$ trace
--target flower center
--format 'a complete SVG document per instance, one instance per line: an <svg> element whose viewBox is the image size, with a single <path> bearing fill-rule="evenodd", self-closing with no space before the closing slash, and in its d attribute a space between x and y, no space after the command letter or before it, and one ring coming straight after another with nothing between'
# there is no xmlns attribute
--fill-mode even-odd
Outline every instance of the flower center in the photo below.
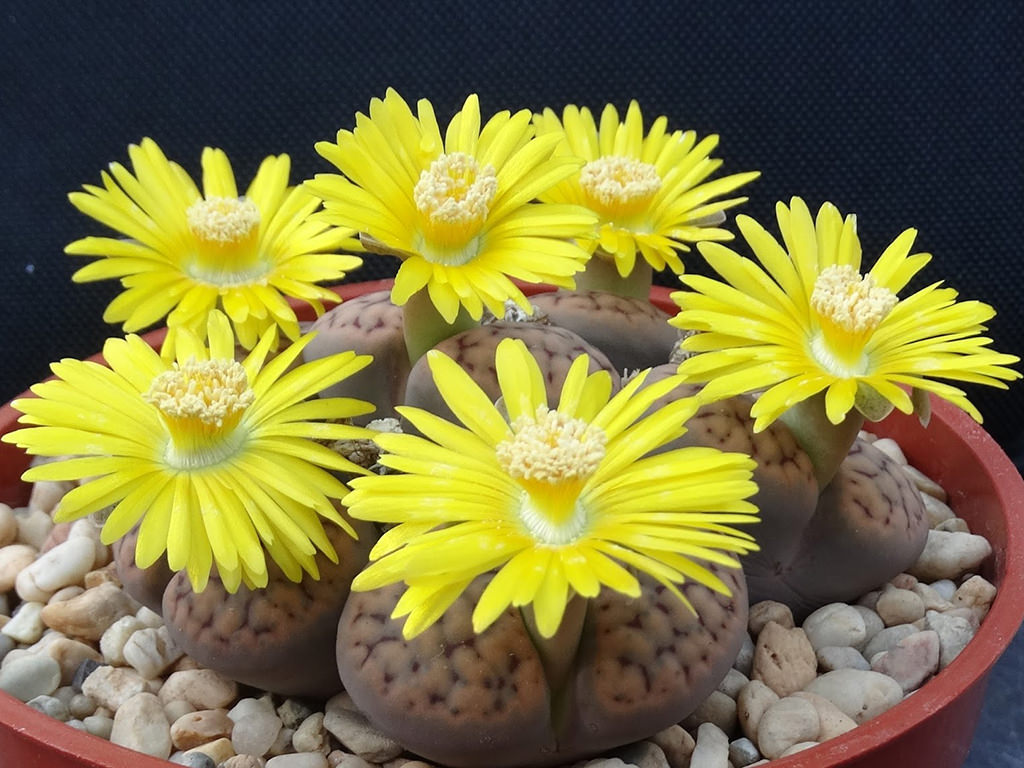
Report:
<svg viewBox="0 0 1024 768"><path fill-rule="evenodd" d="M542 405L537 408L535 417L521 416L512 423L513 436L496 445L496 456L500 465L525 491L520 513L524 525L538 541L551 545L562 545L575 539L582 531L586 522L585 511L578 502L579 495L587 481L596 471L604 457L607 438L602 429Z"/></svg>
<svg viewBox="0 0 1024 768"><path fill-rule="evenodd" d="M649 205L661 187L661 179L654 165L632 158L619 156L604 156L588 163L581 169L580 182L589 205L604 217L613 220L627 218L643 212Z"/></svg>
<svg viewBox="0 0 1024 768"><path fill-rule="evenodd" d="M190 271L192 276L217 285L238 285L263 274L265 269L259 253L260 211L249 198L230 198L213 196L196 201L187 209L186 214L189 227L197 242L197 253Z"/></svg>
<svg viewBox="0 0 1024 768"><path fill-rule="evenodd" d="M458 253L439 258L435 253L432 259L452 266L468 262L476 254L464 247L478 235L486 219L497 190L496 170L490 164L480 168L472 156L459 152L442 155L432 162L429 169L422 172L413 192L415 204L423 219L424 236L430 245L442 250L458 248Z"/></svg>
<svg viewBox="0 0 1024 768"><path fill-rule="evenodd" d="M898 302L897 296L886 288L875 284L870 275L862 276L852 265L833 265L823 270L816 280L811 299L811 305L820 322L821 334L812 341L812 349L819 362L834 373L841 375L858 375L863 373L866 365L863 351L865 345L880 324Z"/></svg>
<svg viewBox="0 0 1024 768"><path fill-rule="evenodd" d="M245 437L245 431L237 429L241 416L254 400L244 367L234 360L220 359L197 361L193 359L183 364L176 364L154 378L144 399L157 407L170 435L166 458L170 465L182 469L194 469L219 463L234 453Z"/></svg>

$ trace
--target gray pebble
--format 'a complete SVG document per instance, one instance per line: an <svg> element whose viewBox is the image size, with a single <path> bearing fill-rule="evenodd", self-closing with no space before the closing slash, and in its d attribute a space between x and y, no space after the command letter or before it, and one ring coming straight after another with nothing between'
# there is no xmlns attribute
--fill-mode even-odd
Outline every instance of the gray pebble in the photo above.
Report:
<svg viewBox="0 0 1024 768"><path fill-rule="evenodd" d="M0 634L0 662L6 657L8 653L16 647L17 643L10 637L1 633Z"/></svg>
<svg viewBox="0 0 1024 768"><path fill-rule="evenodd" d="M957 587L956 583L950 579L941 579L931 583L929 586L939 594L939 596L948 601L951 601Z"/></svg>
<svg viewBox="0 0 1024 768"><path fill-rule="evenodd" d="M729 760L734 768L744 768L762 758L756 746L750 739L744 737L735 740L730 743L728 753Z"/></svg>
<svg viewBox="0 0 1024 768"><path fill-rule="evenodd" d="M75 672L72 679L71 686L76 692L81 692L83 682L99 667L104 665L102 663L91 659L85 659L78 667Z"/></svg>
<svg viewBox="0 0 1024 768"><path fill-rule="evenodd" d="M743 639L741 647L733 664L733 668L749 678L751 674L753 666L753 661L756 647L754 642L750 635L745 633Z"/></svg>
<svg viewBox="0 0 1024 768"><path fill-rule="evenodd" d="M819 669L824 672L848 668L852 669L869 670L871 666L861 653L856 649L848 646L827 646L819 649L816 653Z"/></svg>
<svg viewBox="0 0 1024 768"><path fill-rule="evenodd" d="M216 768L216 764L210 756L200 752L186 752L171 758L170 762L191 768Z"/></svg>
<svg viewBox="0 0 1024 768"><path fill-rule="evenodd" d="M899 641L920 630L912 624L898 624L879 631L865 647L863 653L864 657L870 661L873 656L881 652L889 650L897 645Z"/></svg>
<svg viewBox="0 0 1024 768"><path fill-rule="evenodd" d="M50 717L60 721L65 722L70 719L70 713L66 704L55 696L41 695L33 698L26 702L27 706L37 710Z"/></svg>
<svg viewBox="0 0 1024 768"><path fill-rule="evenodd" d="M866 641L867 630L863 617L855 608L843 603L831 603L812 612L805 620L802 626L808 639L815 650L830 646L849 646L855 648L862 648Z"/></svg>

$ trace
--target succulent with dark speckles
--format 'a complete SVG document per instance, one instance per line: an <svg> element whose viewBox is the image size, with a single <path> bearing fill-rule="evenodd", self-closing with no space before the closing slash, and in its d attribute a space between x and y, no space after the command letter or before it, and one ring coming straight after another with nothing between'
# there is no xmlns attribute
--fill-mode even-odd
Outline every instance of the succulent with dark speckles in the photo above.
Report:
<svg viewBox="0 0 1024 768"><path fill-rule="evenodd" d="M693 582L681 588L698 612L696 616L653 579L640 575L641 595L633 599L607 588L588 602L583 628L566 681L553 688L519 611L509 608L484 633L474 634L470 615L490 576L479 576L434 625L410 640L403 639L401 622L389 617L403 590L398 585L350 595L338 631L338 667L348 693L372 722L415 753L445 765L468 768L559 765L643 738L684 718L712 691L731 666L746 630L747 602L741 571L705 564L731 587L731 599Z"/></svg>
<svg viewBox="0 0 1024 768"><path fill-rule="evenodd" d="M340 560L334 564L321 554L317 558L321 578L315 579L306 573L298 584L285 577L276 565L270 565L268 586L251 590L244 585L233 594L227 592L214 572L205 590L194 593L183 571L173 576L164 593L162 611L173 641L193 659L240 682L284 695L323 697L339 692L341 685L335 673L334 652L338 622L354 575L363 567L376 536L373 525L352 520L360 539L356 540L336 526L324 526Z"/></svg>

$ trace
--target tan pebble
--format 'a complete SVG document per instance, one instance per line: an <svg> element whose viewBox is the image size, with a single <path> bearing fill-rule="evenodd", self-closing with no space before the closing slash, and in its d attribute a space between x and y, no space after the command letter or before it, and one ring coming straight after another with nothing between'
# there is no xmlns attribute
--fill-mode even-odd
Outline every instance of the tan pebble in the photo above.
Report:
<svg viewBox="0 0 1024 768"><path fill-rule="evenodd" d="M691 714L682 720L680 724L685 728L695 730L702 722L711 722L727 735L733 734L737 728L737 705L735 700L727 694L721 691L715 690L704 699Z"/></svg>
<svg viewBox="0 0 1024 768"><path fill-rule="evenodd" d="M759 634L755 654L751 679L761 680L782 698L802 688L816 677L817 663L815 651L802 628L786 628L770 620Z"/></svg>
<svg viewBox="0 0 1024 768"><path fill-rule="evenodd" d="M295 730L292 736L292 744L296 752L321 752L325 754L330 751L329 739L323 725L324 714L318 712L312 714L303 720Z"/></svg>
<svg viewBox="0 0 1024 768"><path fill-rule="evenodd" d="M0 548L0 593L10 592L14 587L18 574L36 560L39 551L34 547L21 543L15 543Z"/></svg>
<svg viewBox="0 0 1024 768"><path fill-rule="evenodd" d="M191 657L185 655L173 664L171 668L171 672L187 671L203 669L202 665L197 661Z"/></svg>
<svg viewBox="0 0 1024 768"><path fill-rule="evenodd" d="M60 602L74 598L81 594L85 591L82 586L74 585L72 586L64 587L53 594L47 602L52 603Z"/></svg>
<svg viewBox="0 0 1024 768"><path fill-rule="evenodd" d="M912 590L919 582L915 577L907 573L899 573L889 581L889 585L895 588L900 589Z"/></svg>
<svg viewBox="0 0 1024 768"><path fill-rule="evenodd" d="M62 632L67 635L87 640L99 640L103 633L120 617L133 614L137 608L133 600L119 588L112 584L101 584L72 599L49 605L43 609L42 618L47 625Z"/></svg>
<svg viewBox="0 0 1024 768"><path fill-rule="evenodd" d="M794 697L803 698L810 702L818 713L820 726L819 732L815 740L820 743L826 741L854 729L858 725L855 721L844 713L829 700L817 694L806 691L801 691L793 694Z"/></svg>
<svg viewBox="0 0 1024 768"><path fill-rule="evenodd" d="M85 680L82 685L82 692L94 699L100 705L107 708L112 712L116 712L121 705L130 698L140 693L149 692L146 681L132 669L102 665L93 671Z"/></svg>
<svg viewBox="0 0 1024 768"><path fill-rule="evenodd" d="M956 608L968 608L973 611L979 623L987 614L997 592L996 587L979 575L973 575L958 587L952 598L952 605Z"/></svg>
<svg viewBox="0 0 1024 768"><path fill-rule="evenodd" d="M961 518L954 517L939 524L934 530L947 533L957 533L970 534L970 528L968 523Z"/></svg>
<svg viewBox="0 0 1024 768"><path fill-rule="evenodd" d="M667 759L662 749L652 741L644 740L617 748L612 751L611 755L620 759L626 764L638 766L638 768L665 768Z"/></svg>
<svg viewBox="0 0 1024 768"><path fill-rule="evenodd" d="M758 725L756 743L761 754L770 759L778 758L788 749L796 743L815 740L820 729L820 720L814 705L805 699L786 697L771 705L764 713Z"/></svg>
<svg viewBox="0 0 1024 768"><path fill-rule="evenodd" d="M941 485L936 482L912 465L905 465L903 468L904 472L908 475L914 484L922 494L935 498L943 502L947 501L948 497L946 492Z"/></svg>
<svg viewBox="0 0 1024 768"><path fill-rule="evenodd" d="M237 698L237 683L210 669L176 671L168 676L160 691L160 698L165 703L178 698L187 701L198 709L214 709L226 707Z"/></svg>
<svg viewBox="0 0 1024 768"><path fill-rule="evenodd" d="M883 591L876 604L875 610L886 625L890 627L895 625L912 623L924 617L925 613L925 607L922 598L916 593L907 589L890 588Z"/></svg>
<svg viewBox="0 0 1024 768"><path fill-rule="evenodd" d="M219 709L195 711L184 715L175 720L170 727L170 733L173 745L180 750L188 750L221 738L229 738L233 725L224 708Z"/></svg>
<svg viewBox="0 0 1024 768"><path fill-rule="evenodd" d="M219 768L263 768L265 762L258 757L251 755L234 755L223 762Z"/></svg>
<svg viewBox="0 0 1024 768"><path fill-rule="evenodd" d="M768 622L774 622L785 628L793 628L795 624L791 609L783 603L770 600L765 600L754 604L750 608L748 616L748 629L751 635L757 637Z"/></svg>
<svg viewBox="0 0 1024 768"><path fill-rule="evenodd" d="M0 632L18 642L27 645L35 644L42 638L46 627L41 617L42 611L45 606L38 602L23 602L15 611L10 621L6 623Z"/></svg>
<svg viewBox="0 0 1024 768"><path fill-rule="evenodd" d="M820 743L816 741L804 741L793 745L779 755L780 758L789 756L816 746Z"/></svg>
<svg viewBox="0 0 1024 768"><path fill-rule="evenodd" d="M72 481L40 481L33 484L28 504L29 508L39 510L50 515L62 497L76 486Z"/></svg>
<svg viewBox="0 0 1024 768"><path fill-rule="evenodd" d="M40 547L40 552L44 554L68 539L72 526L71 522L55 523L47 535L47 537Z"/></svg>
<svg viewBox="0 0 1024 768"><path fill-rule="evenodd" d="M14 513L11 507L4 503L0 502L0 547L4 547L16 541L17 535L17 524Z"/></svg>
<svg viewBox="0 0 1024 768"><path fill-rule="evenodd" d="M185 755L196 753L203 753L210 757L217 766L236 755L230 738L220 738L206 744L198 746L189 750L185 751Z"/></svg>
<svg viewBox="0 0 1024 768"><path fill-rule="evenodd" d="M83 661L90 660L98 662L102 661L102 657L91 645L66 637L60 637L46 646L46 653L57 662L61 669L61 675L62 685L69 685L72 681L77 670Z"/></svg>
<svg viewBox="0 0 1024 768"><path fill-rule="evenodd" d="M340 707L332 708L328 706L325 712L324 727L336 737L341 744L368 761L379 763L395 757L402 753L403 746L371 726L363 714Z"/></svg>
<svg viewBox="0 0 1024 768"><path fill-rule="evenodd" d="M737 700L737 714L740 727L747 738L756 741L757 730L760 719L767 708L779 700L779 696L760 680L751 680L739 693Z"/></svg>
<svg viewBox="0 0 1024 768"><path fill-rule="evenodd" d="M914 589L915 593L922 599L926 612L930 610L941 611L947 610L953 607L951 603L947 600L931 585L920 582Z"/></svg>
<svg viewBox="0 0 1024 768"><path fill-rule="evenodd" d="M88 590L106 583L111 583L120 588L122 584L116 572L116 568L114 563L109 563L100 568L97 568L85 574L83 581L83 586Z"/></svg>
<svg viewBox="0 0 1024 768"><path fill-rule="evenodd" d="M658 745L664 753L670 768L688 768L695 743L693 736L681 726L677 724L660 731L651 737L651 741Z"/></svg>
<svg viewBox="0 0 1024 768"><path fill-rule="evenodd" d="M330 753L334 757L333 762L329 754L325 760L326 765L330 768L375 768L375 766L357 755L339 751ZM276 766L272 766L268 763L269 768L289 768L281 762Z"/></svg>

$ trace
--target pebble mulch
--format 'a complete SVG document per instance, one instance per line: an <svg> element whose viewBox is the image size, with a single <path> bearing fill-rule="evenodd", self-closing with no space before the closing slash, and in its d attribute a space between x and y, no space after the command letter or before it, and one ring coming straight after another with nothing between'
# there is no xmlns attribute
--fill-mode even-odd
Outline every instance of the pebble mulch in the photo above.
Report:
<svg viewBox="0 0 1024 768"><path fill-rule="evenodd" d="M136 750L194 768L431 768L368 723L343 692L323 706L246 689L184 656L170 640L159 615L133 601L120 589L108 548L100 543L98 525L90 519L54 526L49 514L70 485L62 483L37 483L25 508L0 507L0 689L72 727ZM883 437L874 444L902 464L923 495L931 526L925 551L914 567L852 604L835 603L818 609L797 627L787 606L769 601L751 606L748 637L730 673L692 715L646 740L576 764L576 768L746 768L807 749L847 731L894 706L947 666L972 638L995 596L995 587L976 572L992 548L955 515L942 488L908 464L897 444Z"/></svg>

